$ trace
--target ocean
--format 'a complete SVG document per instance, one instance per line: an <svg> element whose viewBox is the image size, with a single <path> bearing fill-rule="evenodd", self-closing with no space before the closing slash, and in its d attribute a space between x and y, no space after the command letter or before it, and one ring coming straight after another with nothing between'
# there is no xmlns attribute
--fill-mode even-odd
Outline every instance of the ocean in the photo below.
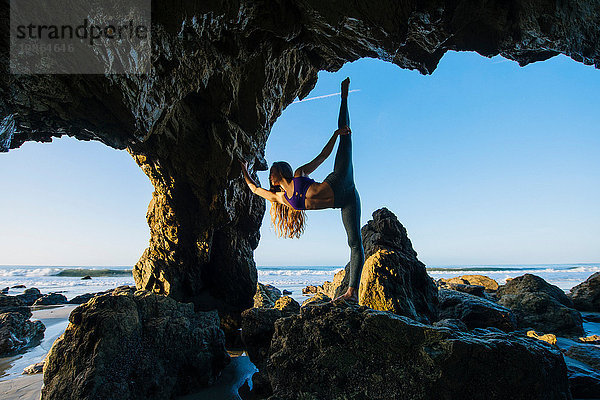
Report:
<svg viewBox="0 0 600 400"><path fill-rule="evenodd" d="M16 285L24 285L28 288L36 287L44 294L52 292L60 292L69 300L80 294L103 291L122 285L134 285L131 266L92 267L88 266L17 266L5 265L0 267L0 288L10 287L8 295L21 294L26 288L11 288ZM587 279L592 274L600 270L600 263L581 263L575 264L505 265L464 265L430 266L426 269L433 279L448 278L465 274L482 274L493 278L500 284L504 284L506 279L528 273L536 274L567 292L572 287ZM343 266L263 266L257 268L259 282L276 286L281 290L287 289L292 292L291 296L301 304L310 295L302 295L302 288L308 285L319 285L327 280L331 281L335 273L341 270ZM0 357L0 382L20 377L23 370L26 366L42 360L50 349L53 343L64 331L68 323L67 316L63 319L45 319L46 330L41 344L22 353L8 357ZM583 323L587 335L600 334L600 323ZM32 319L38 319L47 309L34 310ZM254 366L245 372L248 378L255 370ZM85 275L90 275L93 279L81 280Z"/></svg>
<svg viewBox="0 0 600 400"><path fill-rule="evenodd" d="M0 269L0 288L11 287L8 294L14 295L21 293L24 289L13 289L12 286L21 285L38 288L42 293L59 292L66 296L68 300L85 293L102 291L122 285L135 285L131 272L132 266L48 266L2 265ZM451 265L427 266L428 273L433 279L448 278L465 274L482 274L494 279L500 284L504 284L507 278L512 278L528 273L537 275L567 292L574 286L584 281L595 272L600 271L600 263L579 263L575 264L495 265ZM300 303L309 296L302 295L302 288L308 285L319 285L327 280L331 281L335 273L341 270L344 266L258 266L258 282L274 285L281 290L287 289L292 292L291 296ZM90 275L93 279L81 280L84 275Z"/></svg>

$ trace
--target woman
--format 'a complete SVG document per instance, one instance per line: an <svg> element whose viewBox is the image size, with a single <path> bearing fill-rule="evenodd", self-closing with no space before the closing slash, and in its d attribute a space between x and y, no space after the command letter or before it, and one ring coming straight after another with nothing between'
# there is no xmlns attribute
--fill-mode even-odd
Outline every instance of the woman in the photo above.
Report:
<svg viewBox="0 0 600 400"><path fill-rule="evenodd" d="M270 191L258 187L249 175L246 162L240 161L246 182L253 192L271 202L271 219L280 236L291 237L299 237L304 229L305 217L304 210L332 208L341 208L342 221L346 230L351 253L349 286L346 292L332 301L343 299L349 301L358 302L358 287L364 261L364 255L360 227L361 208L359 195L354 183L353 175L351 133L347 105L348 88L350 80L346 78L341 84L341 103L338 121L338 128L318 156L308 163L300 167L292 174L292 167L285 161L274 162L270 170ZM334 171L328 175L321 184L308 177L331 153L338 135L340 139L334 165Z"/></svg>

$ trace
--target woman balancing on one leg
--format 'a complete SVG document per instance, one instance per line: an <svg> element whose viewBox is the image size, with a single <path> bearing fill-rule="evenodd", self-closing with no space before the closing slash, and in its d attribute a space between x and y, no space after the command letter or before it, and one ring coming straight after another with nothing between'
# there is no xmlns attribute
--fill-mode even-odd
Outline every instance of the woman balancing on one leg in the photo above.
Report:
<svg viewBox="0 0 600 400"><path fill-rule="evenodd" d="M305 216L304 210L335 208L341 208L342 221L346 230L351 253L350 266L350 277L348 290L342 295L333 300L344 299L358 302L358 287L364 261L364 252L360 228L361 205L359 195L354 183L353 175L351 134L347 104L349 81L347 77L341 84L341 103L338 121L338 128L318 156L308 163L300 167L293 173L290 165L284 161L274 162L270 169L270 190L259 188L248 174L247 162L240 160L244 177L248 185L255 194L271 201L271 219L280 236L289 237L298 237L304 232ZM332 152L337 136L341 136L336 155L333 172L328 175L321 184L308 177Z"/></svg>

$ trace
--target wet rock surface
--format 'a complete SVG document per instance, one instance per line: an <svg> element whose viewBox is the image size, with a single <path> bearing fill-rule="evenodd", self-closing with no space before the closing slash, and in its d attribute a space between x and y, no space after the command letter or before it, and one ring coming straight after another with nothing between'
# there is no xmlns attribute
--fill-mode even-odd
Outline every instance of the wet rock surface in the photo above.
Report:
<svg viewBox="0 0 600 400"><path fill-rule="evenodd" d="M516 318L510 309L501 306L493 302L474 295L453 290L440 289L438 293L439 305L439 314L440 318L451 318L458 319L465 323L469 329L479 328L494 327L498 328L505 332L509 332L515 330L517 326Z"/></svg>
<svg viewBox="0 0 600 400"><path fill-rule="evenodd" d="M241 316L241 342L251 361L260 370L252 376L253 389L246 388L245 398L264 398L271 394L271 389L267 379L264 375L265 363L273 334L275 321L298 313L301 306L289 296L281 296L281 291L272 285L265 285L258 283L255 298L255 307L245 310Z"/></svg>
<svg viewBox="0 0 600 400"><path fill-rule="evenodd" d="M335 398L404 399L460 398L479 399L570 399L567 377L567 369L561 353L544 342L538 340L482 329L473 334L457 332L447 328L424 325L405 317L360 306L345 306L323 305L301 308L300 314L277 320L266 366L274 394L268 399L331 399Z"/></svg>
<svg viewBox="0 0 600 400"><path fill-rule="evenodd" d="M23 299L17 296L12 296L0 294L0 313L15 312L21 313L28 318L30 318L32 314L29 307L27 305L23 300Z"/></svg>
<svg viewBox="0 0 600 400"><path fill-rule="evenodd" d="M44 295L35 300L33 304L33 306L45 305L49 305L64 304L68 302L66 297L63 295L59 293L51 293Z"/></svg>
<svg viewBox="0 0 600 400"><path fill-rule="evenodd" d="M216 311L195 313L191 303L179 303L170 297L128 287L123 287L103 295L95 297L88 302L77 307L71 312L66 330L52 345L45 364L41 399L163 399L185 394L214 383L222 370L231 360L225 348L225 337Z"/></svg>
<svg viewBox="0 0 600 400"><path fill-rule="evenodd" d="M575 308L581 311L600 311L600 272L596 272L583 282L573 287L567 295L572 301Z"/></svg>
<svg viewBox="0 0 600 400"><path fill-rule="evenodd" d="M499 298L498 304L512 310L517 318L517 323L520 328L528 327L548 333L566 336L580 336L584 334L581 314L573 308L573 304L562 289L548 283L543 278L530 274L525 274L509 281L498 289L497 294Z"/></svg>
<svg viewBox="0 0 600 400"><path fill-rule="evenodd" d="M26 288L22 294L16 295L16 297L20 298L26 305L30 306L34 304L36 300L43 296L38 288Z"/></svg>
<svg viewBox="0 0 600 400"><path fill-rule="evenodd" d="M447 279L441 278L438 282L442 283L451 284L483 286L486 292L493 292L499 289L499 284L493 279L489 277L483 275L479 275L462 275L459 277L455 277Z"/></svg>
<svg viewBox="0 0 600 400"><path fill-rule="evenodd" d="M16 354L23 351L28 348L39 344L44 335L45 327L41 321L33 321L29 320L32 314L27 314L20 312L5 312L0 314L0 356L6 356Z"/></svg>
<svg viewBox="0 0 600 400"><path fill-rule="evenodd" d="M282 295L281 291L277 288L271 285L258 282L256 288L256 292L254 296L254 307L270 308L274 307L275 303Z"/></svg>

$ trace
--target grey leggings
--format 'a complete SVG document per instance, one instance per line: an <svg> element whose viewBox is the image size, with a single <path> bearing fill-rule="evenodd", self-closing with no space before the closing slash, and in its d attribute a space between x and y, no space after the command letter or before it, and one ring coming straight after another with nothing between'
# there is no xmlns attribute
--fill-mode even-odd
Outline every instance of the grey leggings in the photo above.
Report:
<svg viewBox="0 0 600 400"><path fill-rule="evenodd" d="M334 204L333 208L341 208L341 214L343 223L347 233L348 243L351 251L350 264L350 275L349 286L358 289L361 274L364 262L364 251L362 242L360 222L361 212L361 207L359 194L355 186L353 176L351 134L339 135L339 143L334 164L334 171L327 176L324 180L332 187L334 194ZM349 118L347 104L347 98L342 98L341 103L338 121L338 129L349 125Z"/></svg>

